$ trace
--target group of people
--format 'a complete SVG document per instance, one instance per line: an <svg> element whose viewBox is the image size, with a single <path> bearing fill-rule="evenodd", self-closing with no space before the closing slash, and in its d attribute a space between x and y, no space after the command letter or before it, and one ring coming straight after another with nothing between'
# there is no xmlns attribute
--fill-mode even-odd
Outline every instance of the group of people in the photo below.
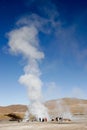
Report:
<svg viewBox="0 0 87 130"><path fill-rule="evenodd" d="M55 118L52 118L51 122L52 121L56 121L60 123L63 121L63 117L59 117L59 116Z"/></svg>
<svg viewBox="0 0 87 130"><path fill-rule="evenodd" d="M39 122L47 122L47 118L39 118Z"/></svg>
<svg viewBox="0 0 87 130"><path fill-rule="evenodd" d="M59 116L55 118L52 118L51 122L52 121L56 121L60 123L63 121L63 117L59 117ZM47 118L39 118L39 122L47 122Z"/></svg>

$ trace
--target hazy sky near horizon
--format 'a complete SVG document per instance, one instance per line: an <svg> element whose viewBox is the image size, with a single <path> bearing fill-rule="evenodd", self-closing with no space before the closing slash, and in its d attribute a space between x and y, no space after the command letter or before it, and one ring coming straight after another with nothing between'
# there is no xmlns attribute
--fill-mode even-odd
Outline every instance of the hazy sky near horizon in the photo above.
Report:
<svg viewBox="0 0 87 130"><path fill-rule="evenodd" d="M21 54L17 55L12 54L9 50L9 36L8 36L10 32L20 28L23 26L30 26L30 24L34 24L37 28L38 32L37 38L39 42L39 48L44 54L44 58L38 63L40 68L41 74L40 78L43 83L42 92L44 101L45 100L55 99L59 98L68 97L73 97L87 99L87 93L86 95L87 89L87 1L85 0L13 0L15 1L9 0L0 0L0 106L14 104L28 104L29 102L27 91L26 87L22 86L18 81L20 76L24 73L23 69L26 63L26 60Z"/></svg>

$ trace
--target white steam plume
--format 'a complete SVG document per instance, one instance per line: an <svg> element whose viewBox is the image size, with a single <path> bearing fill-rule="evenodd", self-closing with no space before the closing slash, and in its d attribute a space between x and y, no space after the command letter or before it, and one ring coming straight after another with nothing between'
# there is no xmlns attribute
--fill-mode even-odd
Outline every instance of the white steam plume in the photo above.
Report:
<svg viewBox="0 0 87 130"><path fill-rule="evenodd" d="M47 110L43 104L41 102L42 95L41 90L42 84L43 84L40 78L41 73L38 65L38 61L44 58L44 53L39 50L39 43L38 34L39 32L37 28L32 24L33 25L29 25L23 26L10 32L8 35L9 36L9 40L8 44L10 48L10 51L15 54L21 54L27 59L27 63L25 67L24 68L24 74L19 78L19 82L28 88L29 99L31 104L30 103L30 107L29 112L38 118L41 117L41 118L45 118L45 117L49 118Z"/></svg>
<svg viewBox="0 0 87 130"><path fill-rule="evenodd" d="M68 119L72 119L72 113L71 113L69 108L65 102L61 99L59 99L56 103L56 107L58 111L58 115L63 117L64 118Z"/></svg>

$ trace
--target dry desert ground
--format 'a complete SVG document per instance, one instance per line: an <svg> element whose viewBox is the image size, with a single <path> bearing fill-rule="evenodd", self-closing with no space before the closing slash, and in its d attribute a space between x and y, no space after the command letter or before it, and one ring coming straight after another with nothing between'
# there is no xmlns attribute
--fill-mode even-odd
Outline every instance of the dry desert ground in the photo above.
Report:
<svg viewBox="0 0 87 130"><path fill-rule="evenodd" d="M49 111L49 114L54 116L55 118L55 115L58 115L59 109L61 105L64 111L68 110L64 108L67 108L67 106L74 117L71 121L65 121L67 122L63 121L64 122L60 123L54 121L52 122L53 121L47 122L34 122L36 121L32 122L31 121L27 122L21 122L13 121L9 121L9 118L6 116L4 115L14 113L14 114L18 114L23 117L24 117L24 114L22 113L25 113L27 109L27 107L23 105L13 105L5 107L0 107L0 130L87 130L87 100L74 99L64 98L63 100L62 98L62 103L60 104L58 104L60 100L54 100L46 102L45 104ZM57 107L56 105L57 104Z"/></svg>
<svg viewBox="0 0 87 130"><path fill-rule="evenodd" d="M60 123L60 124L57 122L20 122L20 123L13 121L15 122L10 122L12 121L8 122L4 121L5 122L0 121L0 130L87 130L87 120L80 119L79 121L64 122Z"/></svg>

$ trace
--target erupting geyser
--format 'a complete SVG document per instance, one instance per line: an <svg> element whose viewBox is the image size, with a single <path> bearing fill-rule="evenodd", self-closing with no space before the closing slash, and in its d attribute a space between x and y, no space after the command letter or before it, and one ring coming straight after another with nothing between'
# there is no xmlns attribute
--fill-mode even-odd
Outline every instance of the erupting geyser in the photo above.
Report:
<svg viewBox="0 0 87 130"><path fill-rule="evenodd" d="M9 38L9 40L8 44L10 48L10 51L15 54L22 54L23 56L27 61L27 63L24 68L24 74L20 76L19 81L22 84L27 87L28 91L29 98L30 102L29 112L34 115L38 120L40 118L38 117L44 118L46 118L45 117L49 119L49 115L48 114L47 109L43 104L41 101L42 97L41 89L43 84L40 78L41 73L39 68L38 63L40 60L44 58L44 53L40 51L39 46L38 34L39 32L37 28L32 24L33 25L26 25L12 31L8 34ZM26 115L26 119L28 118ZM26 114L29 115L29 113Z"/></svg>

